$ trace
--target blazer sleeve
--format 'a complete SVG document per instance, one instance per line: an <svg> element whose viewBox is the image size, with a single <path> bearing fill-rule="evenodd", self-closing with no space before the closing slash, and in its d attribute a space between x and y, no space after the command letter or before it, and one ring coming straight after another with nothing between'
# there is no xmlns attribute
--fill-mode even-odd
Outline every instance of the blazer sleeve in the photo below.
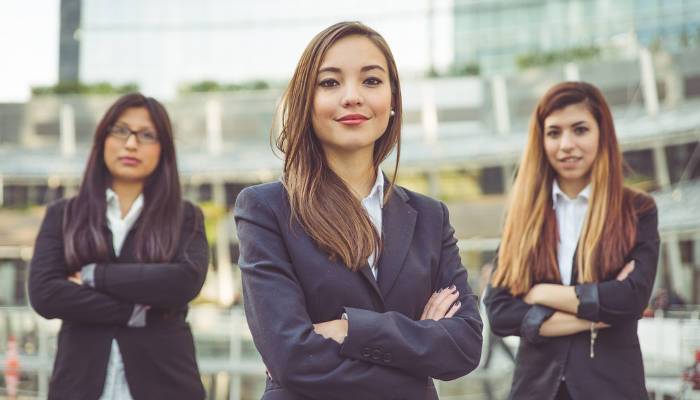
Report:
<svg viewBox="0 0 700 400"><path fill-rule="evenodd" d="M635 260L635 267L625 280L619 281L615 279L596 283L579 284L575 288L580 303L577 312L578 317L593 321L601 321L609 324L613 324L632 319L639 319L649 302L658 264L659 252L658 213L655 206L639 217L635 244L626 261Z"/></svg>
<svg viewBox="0 0 700 400"><path fill-rule="evenodd" d="M64 320L87 323L104 324L126 325L130 318L134 307L133 303L116 299L112 297L96 291L90 287L73 283L67 279L68 275L64 254L64 247L62 230L63 208L64 202L53 203L48 207L36 240L33 256L29 267L28 286L28 292L30 303L36 312L43 317L48 319L59 318Z"/></svg>
<svg viewBox="0 0 700 400"><path fill-rule="evenodd" d="M441 204L442 218L442 232L438 243L440 255L437 284L437 289L455 285L459 291L460 310L450 319L416 321L398 312L393 311L381 313L369 310L346 308L349 326L348 334L341 348L341 355L351 358L399 368L415 375L428 376L442 380L452 380L466 375L478 366L482 347L482 323L479 313L477 300L468 284L466 269L462 265L453 229L450 224L448 211L444 204ZM380 349L381 354L371 354L374 349Z"/></svg>
<svg viewBox="0 0 700 400"><path fill-rule="evenodd" d="M245 311L254 342L272 378L288 390L309 399L326 400L384 399L401 397L415 398L416 393L426 392L428 381L394 368L385 367L346 358L339 354L340 345L315 333L305 306L306 301L305 294L297 279L273 210L263 197L258 195L255 188L246 188L238 196L235 208L235 217L240 245L239 265L241 269Z"/></svg>
<svg viewBox="0 0 700 400"><path fill-rule="evenodd" d="M182 307L197 296L203 285L207 273L209 257L208 245L204 228L202 211L196 206L186 203L178 250L172 263L98 263L95 268L94 275L95 289L121 300L168 309Z"/></svg>
<svg viewBox="0 0 700 400"><path fill-rule="evenodd" d="M539 331L542 324L553 315L556 310L542 305L530 305L526 303L519 297L513 296L507 287L495 287L490 283L485 292L484 302L491 331L498 336L518 336L522 339L534 344L544 342L549 339L540 335ZM494 273L498 265L498 257L494 261Z"/></svg>

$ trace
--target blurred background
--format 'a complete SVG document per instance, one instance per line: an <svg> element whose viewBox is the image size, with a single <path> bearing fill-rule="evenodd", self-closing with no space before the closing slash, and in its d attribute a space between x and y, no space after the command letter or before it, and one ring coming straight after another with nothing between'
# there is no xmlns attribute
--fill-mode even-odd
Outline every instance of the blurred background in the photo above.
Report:
<svg viewBox="0 0 700 400"><path fill-rule="evenodd" d="M7 397L6 377L19 369L19 398L42 399L46 396L60 321L42 320L27 306L26 279L33 243L47 203L76 193L96 123L110 104L122 93L139 90L164 102L173 120L184 194L204 208L212 259L204 290L194 302L189 318L195 337L200 368L209 399L258 399L264 388L264 367L252 342L242 310L237 238L230 212L238 194L245 186L278 179L282 163L270 150L270 133L277 103L304 47L315 33L339 20L359 20L377 29L390 43L400 70L405 111L399 184L447 202L472 287L479 292L498 243L505 201L524 144L528 121L536 102L548 87L563 80L585 80L600 87L611 106L627 164L627 184L652 193L659 208L662 248L652 300L639 327L650 399L699 399L700 391L693 389L691 372L700 348L700 24L700 0L401 0L294 1L190 0L3 0L0 4L0 334L0 398ZM516 338L503 342L486 340L482 366L466 378L437 384L441 399L502 400L508 393Z"/></svg>

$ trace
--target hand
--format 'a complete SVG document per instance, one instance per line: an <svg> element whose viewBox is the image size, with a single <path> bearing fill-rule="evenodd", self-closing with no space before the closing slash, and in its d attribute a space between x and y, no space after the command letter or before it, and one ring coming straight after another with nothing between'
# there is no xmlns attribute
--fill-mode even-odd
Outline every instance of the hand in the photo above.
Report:
<svg viewBox="0 0 700 400"><path fill-rule="evenodd" d="M628 262L619 273L616 278L616 280L621 281L627 278L630 273L634 270L635 266L635 261L633 260L629 262Z"/></svg>
<svg viewBox="0 0 700 400"><path fill-rule="evenodd" d="M459 293L455 285L453 285L434 293L429 299L422 313L420 320L424 320L431 319L436 321L445 318L452 318L461 307L461 301L454 302L459 298Z"/></svg>
<svg viewBox="0 0 700 400"><path fill-rule="evenodd" d="M603 329L611 327L612 326L603 322L597 322L593 324L595 324L595 328L598 329Z"/></svg>
<svg viewBox="0 0 700 400"><path fill-rule="evenodd" d="M537 284L533 286L523 298L524 302L530 305L538 304L538 298L539 292L541 288L540 284Z"/></svg>
<svg viewBox="0 0 700 400"><path fill-rule="evenodd" d="M79 285L82 285L82 281L80 272L77 272L72 275L67 277L68 280L75 283Z"/></svg>
<svg viewBox="0 0 700 400"><path fill-rule="evenodd" d="M316 324L313 324L314 329L315 333L320 335L327 339L331 339L340 344L342 344L344 340L348 333L348 321L346 320L338 319Z"/></svg>

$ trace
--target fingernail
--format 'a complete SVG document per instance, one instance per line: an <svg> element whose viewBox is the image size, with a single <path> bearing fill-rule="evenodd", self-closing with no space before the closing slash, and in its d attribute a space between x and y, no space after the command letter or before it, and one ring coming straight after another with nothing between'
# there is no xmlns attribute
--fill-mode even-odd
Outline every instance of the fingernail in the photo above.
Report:
<svg viewBox="0 0 700 400"><path fill-rule="evenodd" d="M436 293L440 294L439 293L444 289L440 288L442 289L439 289Z"/></svg>
<svg viewBox="0 0 700 400"><path fill-rule="evenodd" d="M457 301L459 302L455 303L455 307L459 308L460 306L461 308L461 301Z"/></svg>
<svg viewBox="0 0 700 400"><path fill-rule="evenodd" d="M456 287L454 284L452 285L448 288L452 291L453 291L457 288Z"/></svg>

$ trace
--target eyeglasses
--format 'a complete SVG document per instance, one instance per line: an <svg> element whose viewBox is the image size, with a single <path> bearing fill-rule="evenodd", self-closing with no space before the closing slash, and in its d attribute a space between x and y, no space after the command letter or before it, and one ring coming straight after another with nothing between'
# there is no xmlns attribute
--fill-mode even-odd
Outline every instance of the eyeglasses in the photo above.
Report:
<svg viewBox="0 0 700 400"><path fill-rule="evenodd" d="M128 127L122 126L111 126L108 131L109 134L114 137L123 141L127 141L129 137L133 134L136 138L139 144L153 144L158 142L158 137L156 133L151 131L138 131L138 132L130 130Z"/></svg>

